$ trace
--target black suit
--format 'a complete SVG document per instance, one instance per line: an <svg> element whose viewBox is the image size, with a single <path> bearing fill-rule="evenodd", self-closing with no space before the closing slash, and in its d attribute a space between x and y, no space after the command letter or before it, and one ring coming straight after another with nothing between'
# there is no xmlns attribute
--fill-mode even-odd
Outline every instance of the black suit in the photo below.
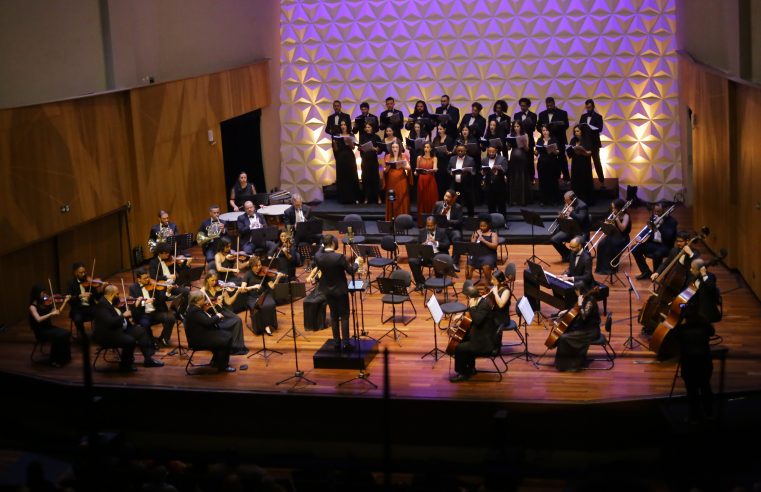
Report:
<svg viewBox="0 0 761 492"><path fill-rule="evenodd" d="M556 107L553 111L546 110L542 111L538 114L537 127L541 128L542 125L548 125L550 130L550 134L557 142L560 153L556 156L562 177L566 181L570 181L570 176L567 157L565 153L565 147L568 143L567 132L570 126L567 112ZM552 120L548 117L552 113Z"/></svg>
<svg viewBox="0 0 761 492"><path fill-rule="evenodd" d="M589 149L592 153L592 158L597 176L599 181L603 182L604 179L603 170L600 158L601 141L600 136L603 130L604 121L602 116L598 113L594 111L591 113L585 113L580 117L579 122L580 125L585 124L590 126L594 126L597 129L587 128L588 140L591 146Z"/></svg>
<svg viewBox="0 0 761 492"><path fill-rule="evenodd" d="M466 154L463 159L461 178L458 183L457 176L456 167L459 156L453 155L449 160L449 172L453 174L452 180L455 191L459 191L463 198L464 203L468 210L468 215L472 217L475 213L474 208L474 183L477 170L475 160Z"/></svg>
<svg viewBox="0 0 761 492"><path fill-rule="evenodd" d="M534 133L536 130L538 116L530 110L525 113L525 119L524 116L524 112L520 111L515 113L513 117L513 121L522 121L523 128L528 137L529 143L529 155L533 157L533 153L535 144Z"/></svg>
<svg viewBox="0 0 761 492"><path fill-rule="evenodd" d="M296 226L296 212L295 208L292 204L284 213L284 224ZM301 208L305 222L311 218L311 208L306 205L302 205Z"/></svg>
<svg viewBox="0 0 761 492"><path fill-rule="evenodd" d="M352 123L350 115L346 113L341 112L337 113L333 112L335 113L331 113L326 122L325 133L332 136L339 135L340 133L340 124L342 121L346 123L347 129L350 130ZM338 116L338 120L336 123L336 116Z"/></svg>
<svg viewBox="0 0 761 492"><path fill-rule="evenodd" d="M196 306L190 306L187 313L184 324L189 347L195 350L210 350L214 353L212 361L214 366L222 369L226 368L229 364L232 340L232 333L221 329L218 324L219 318L215 315L211 315Z"/></svg>
<svg viewBox="0 0 761 492"><path fill-rule="evenodd" d="M455 371L459 374L466 376L472 375L475 371L475 360L478 355L487 355L495 348L496 340L496 331L497 327L493 316L491 307L485 299L481 299L475 307L470 307L469 311L472 321L471 328L464 340L455 348Z"/></svg>
<svg viewBox="0 0 761 492"><path fill-rule="evenodd" d="M74 323L80 335L84 333L84 322L93 320L93 309L101 294L93 288L90 291L92 295L88 303L83 303L79 297L82 293L81 284L76 278L72 278L67 285L66 294L71 296L69 303L70 308L69 317ZM89 290L85 287L85 291Z"/></svg>
<svg viewBox="0 0 761 492"><path fill-rule="evenodd" d="M161 228L161 224L156 224L151 227L149 235L149 240L154 240L154 241L158 238L159 232ZM176 224L170 222L167 226L171 231L171 235L178 235L178 228Z"/></svg>
<svg viewBox="0 0 761 492"><path fill-rule="evenodd" d="M361 114L355 117L351 132L355 134L359 133L360 135L364 133L364 128L365 124L369 122L372 125L373 133L377 133L379 129L379 120L377 116L369 113L365 117Z"/></svg>
<svg viewBox="0 0 761 492"><path fill-rule="evenodd" d="M459 132L461 133L463 128L467 126L470 130L470 134L479 138L483 137L486 130L486 119L482 116L480 114L474 117L472 113L471 113L464 116L458 128Z"/></svg>
<svg viewBox="0 0 761 492"><path fill-rule="evenodd" d="M584 249L583 249L578 253L571 252L569 256L569 267L564 274L566 275L574 277L574 286L581 289L580 290L585 291L593 287L595 283L593 272L591 255Z"/></svg>
<svg viewBox="0 0 761 492"><path fill-rule="evenodd" d="M240 215L237 219L237 228L241 243L241 249L248 254L252 254L255 252L262 253L268 251L272 243L265 240L264 236L258 236L255 241L252 233L251 222L252 217L255 217L258 222L259 226L256 230L265 228L267 225L266 220L262 214L254 211L254 215L250 217L245 213Z"/></svg>
<svg viewBox="0 0 761 492"><path fill-rule="evenodd" d="M380 130L385 132L386 127L392 127L395 135L401 143L402 139L401 130L404 124L404 118L403 114L400 110L396 109L390 110L384 109L380 115ZM398 122L391 124L391 115L388 113L392 113L398 117Z"/></svg>
<svg viewBox="0 0 761 492"><path fill-rule="evenodd" d="M350 339L349 331L349 316L350 312L347 279L346 275L353 275L359 267L348 262L345 256L334 251L325 251L315 258L316 267L321 271L320 290L326 297L331 313L333 338L337 346L343 339L343 343L346 347Z"/></svg>
<svg viewBox="0 0 761 492"><path fill-rule="evenodd" d="M460 119L460 113L458 108L454 107L450 105L445 109L447 110L446 114L450 117L450 121L445 125L448 135L455 135ZM440 115L444 114L444 106L440 106L435 109L435 114Z"/></svg>
<svg viewBox="0 0 761 492"><path fill-rule="evenodd" d="M653 269L657 270L674 245L677 231L677 221L671 216L665 217L657 231L660 232L660 241L657 240L655 233L651 234L650 238L645 242L636 247L632 254L642 274L650 275L651 271L647 264L645 256L653 258Z"/></svg>
<svg viewBox="0 0 761 492"><path fill-rule="evenodd" d="M425 278L422 273L422 265L431 266L429 262L417 257L409 257L408 261L416 286L421 286L425 283ZM448 253L450 242L445 229L438 227L436 227L434 234L434 241L439 244L434 249L434 255L438 253ZM421 229L418 234L418 243L421 244L425 243L428 239L428 229Z"/></svg>
<svg viewBox="0 0 761 492"><path fill-rule="evenodd" d="M485 191L488 210L490 213L495 212L506 214L507 184L508 161L504 155L496 154L495 161L493 166L490 170L489 164L490 160L488 156L483 158L481 162L481 168L483 175L483 180L484 186L481 188Z"/></svg>
<svg viewBox="0 0 761 492"><path fill-rule="evenodd" d="M98 344L122 348L120 364L123 370L131 368L134 362L134 349L137 344L140 348L145 361L150 361L154 351L153 340L142 326L131 324L106 298L102 297L94 307L93 338Z"/></svg>
<svg viewBox="0 0 761 492"><path fill-rule="evenodd" d="M154 293L148 292L147 295L154 298L153 304L154 309L151 313L147 313L147 305L142 301L140 305L136 305L132 308L133 318L133 322L142 326L149 335L152 335L151 325L161 323L162 325L162 331L160 337L166 344L170 341L173 329L176 319L173 313L169 312L167 304L166 290L156 290ZM145 297L141 286L137 283L133 283L129 289L129 295L134 298Z"/></svg>
<svg viewBox="0 0 761 492"><path fill-rule="evenodd" d="M587 204L578 198L574 204L574 209L570 216L579 226L581 230L581 235L587 240L588 234L590 223L590 219ZM574 237L570 234L559 230L551 237L551 242L560 255L564 262L567 260L570 254L570 250L566 247L564 243L568 242Z"/></svg>
<svg viewBox="0 0 761 492"><path fill-rule="evenodd" d="M205 257L208 263L213 263L215 254L217 249L217 244L220 238L226 234L226 229L224 226L224 222L220 221L222 228L222 232L219 237L212 240L206 243L202 248ZM212 221L211 218L208 218L202 222L198 229L198 232L202 232L207 235L207 230L211 225Z"/></svg>

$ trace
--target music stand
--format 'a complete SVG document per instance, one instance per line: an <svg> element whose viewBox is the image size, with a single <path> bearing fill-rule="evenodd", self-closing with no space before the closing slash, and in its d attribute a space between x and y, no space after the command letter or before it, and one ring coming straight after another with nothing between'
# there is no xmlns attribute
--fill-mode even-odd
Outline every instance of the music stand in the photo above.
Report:
<svg viewBox="0 0 761 492"><path fill-rule="evenodd" d="M644 345L638 340L633 337L633 319L632 294L633 292L638 301L641 299L639 293L633 283L628 273L624 272L626 278L629 285L628 293L629 301L629 336L623 344L625 353L625 349L633 349L637 345L644 347Z"/></svg>
<svg viewBox="0 0 761 492"><path fill-rule="evenodd" d="M250 358L258 355L265 360L265 366L268 366L269 357L271 357L271 354L275 354L284 355L279 351L266 348L265 331L263 328L261 332L262 342L262 348L250 354L247 358ZM263 302L267 293L260 293L260 297L258 298L254 309L251 313L251 329L253 333L254 317L254 311L259 310L260 308L260 301Z"/></svg>
<svg viewBox="0 0 761 492"><path fill-rule="evenodd" d="M175 283L179 286L190 286L192 282L200 280L203 274L204 270L204 266L200 266L181 270L177 275Z"/></svg>
<svg viewBox="0 0 761 492"><path fill-rule="evenodd" d="M438 214L433 216L436 222L437 227L440 227L444 229L447 229L451 227L450 221L447 219L446 215Z"/></svg>
<svg viewBox="0 0 761 492"><path fill-rule="evenodd" d="M573 219L569 218L559 219L559 230L571 236L571 238L582 235L582 231L578 223Z"/></svg>
<svg viewBox="0 0 761 492"><path fill-rule="evenodd" d="M306 239L306 242L313 243L312 238L322 236L323 232L323 221L319 219L309 219L309 220L295 224L295 239L298 243L301 239Z"/></svg>
<svg viewBox="0 0 761 492"><path fill-rule="evenodd" d="M275 297L277 301L278 293L282 294L283 290L287 288L287 293L290 300L291 307L292 333L294 348L295 371L294 375L277 382L276 385L282 384L292 379L303 380L312 385L317 384L304 376L304 372L300 370L298 362L298 351L296 339L297 333L295 322L295 317L293 301L296 296L300 295L302 299L306 294L305 283L289 282L286 284L275 284Z"/></svg>
<svg viewBox="0 0 761 492"><path fill-rule="evenodd" d="M407 289L403 280L399 279L385 278L382 277L377 279L379 289L382 295L392 295L392 301L396 300L395 297L408 297ZM380 340L392 333L396 342L399 343L399 336L402 335L408 338L408 335L402 331L397 329L396 325L395 310L395 303L392 302L392 329L387 332L377 340Z"/></svg>
<svg viewBox="0 0 761 492"><path fill-rule="evenodd" d="M185 233L169 236L166 240L166 242L171 249L174 250L174 245L177 244L177 250L183 252L189 250L192 246L194 239L194 233Z"/></svg>
<svg viewBox="0 0 761 492"><path fill-rule="evenodd" d="M534 277L540 285L548 288L552 288L551 287L549 280L543 268L538 264L532 261L526 260L527 265L529 270Z"/></svg>
<svg viewBox="0 0 761 492"><path fill-rule="evenodd" d="M521 325L523 325L524 331L524 349L523 354L513 358L512 361L523 356L527 362L532 358L536 357L536 354L531 353L528 348L529 337L527 329L528 325L533 322L534 314L533 310L527 297L522 296L516 305L516 313L518 316L518 330L520 330Z"/></svg>
<svg viewBox="0 0 761 492"><path fill-rule="evenodd" d="M428 244L423 244L409 243L403 245L406 249L408 260L411 258L417 258L421 260L421 266L423 265L422 261L426 261L430 265L436 253L435 252L432 245Z"/></svg>
<svg viewBox="0 0 761 492"><path fill-rule="evenodd" d="M526 209L519 209L525 222L531 225L531 237L532 255L526 260L528 261L539 262L544 264L550 266L548 262L535 255L535 243L534 228L535 226L544 228L544 223L539 214Z"/></svg>
<svg viewBox="0 0 761 492"><path fill-rule="evenodd" d="M270 193L257 193L252 197L252 201L257 209L262 206L270 205L269 204Z"/></svg>
<svg viewBox="0 0 761 492"><path fill-rule="evenodd" d="M432 295L427 302L426 305L431 314L431 318L433 321L434 348L420 357L423 359L429 356L434 358L433 366L441 358L449 354L438 348L437 341L437 332L440 327L440 322L444 315L439 303L435 295Z"/></svg>
<svg viewBox="0 0 761 492"><path fill-rule="evenodd" d="M362 293L365 288L364 282L360 280L355 280L354 272L352 272L352 280L348 282L348 289L350 294L353 336L356 342L356 357L359 361L363 361L362 352L362 344L360 338L363 334L366 336L366 332L364 332L364 319L362 301ZM359 363L359 372L357 376L338 384L339 387L350 382L357 380L363 381L371 385L375 390L379 387L368 378L370 374L364 371L364 362ZM360 308L362 311L361 330L359 320L356 313L356 292L360 292Z"/></svg>
<svg viewBox="0 0 761 492"><path fill-rule="evenodd" d="M293 301L306 297L306 284L299 282L290 282L286 283L276 283L273 290L273 296L276 303L281 305L285 303L290 303L291 307L291 311L292 319L294 316L294 308ZM296 329L294 324L293 333L287 331L275 342L278 343L284 338L288 336L302 336L306 341L310 341L300 330Z"/></svg>
<svg viewBox="0 0 761 492"><path fill-rule="evenodd" d="M617 273L617 268L615 269L611 268L610 273L607 277L607 281L608 285L613 286L616 282L620 282L623 286L624 282L620 278ZM605 222L599 227L607 238L614 229L616 225Z"/></svg>

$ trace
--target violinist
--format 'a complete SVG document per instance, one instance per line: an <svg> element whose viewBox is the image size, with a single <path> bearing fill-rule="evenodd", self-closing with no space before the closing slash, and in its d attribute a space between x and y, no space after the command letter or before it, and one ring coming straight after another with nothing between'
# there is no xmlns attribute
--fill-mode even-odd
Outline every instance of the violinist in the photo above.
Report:
<svg viewBox="0 0 761 492"><path fill-rule="evenodd" d="M294 281L296 278L296 268L302 264L301 256L292 237L288 231L281 231L279 235L279 241L269 252L269 257L276 258L275 262L278 271L287 274L289 280Z"/></svg>
<svg viewBox="0 0 761 492"><path fill-rule="evenodd" d="M152 281L148 271L140 268L137 272L137 281L129 287L129 295L135 300L132 310L134 322L142 326L148 334L152 335L151 326L155 324L162 324L162 332L156 341L160 346L169 347L173 328L176 323L176 316L167 308L167 289L156 289L156 283Z"/></svg>
<svg viewBox="0 0 761 492"><path fill-rule="evenodd" d="M193 291L189 298L189 305L185 322L185 327L188 337L193 339L193 346L212 350L213 354L211 365L221 372L235 372L235 368L229 365L231 350L232 336L230 332L220 328L218 322L224 318L223 314L210 313L204 310L206 299L201 291Z"/></svg>
<svg viewBox="0 0 761 492"><path fill-rule="evenodd" d="M222 319L218 323L220 328L231 333L232 337L232 355L244 355L248 353L248 349L245 347L241 318L235 313L242 311L246 308L245 297L242 293L246 286L245 282L239 287L233 285L224 287L219 284L219 278L217 272L213 270L209 270L205 276L202 289L215 305L211 309L216 313L222 314Z"/></svg>
<svg viewBox="0 0 761 492"><path fill-rule="evenodd" d="M53 325L52 319L60 314L66 303L71 299L68 295L61 299L62 305L56 305L52 296L45 288L39 285L35 285L31 288L29 310L29 323L37 341L50 343L50 350L48 362L52 367L61 367L71 361L70 335L69 331Z"/></svg>
<svg viewBox="0 0 761 492"><path fill-rule="evenodd" d="M220 239L217 244L217 251L214 257L215 268L218 273L223 274L224 281L230 281L240 284L239 278L235 276L240 273L240 262L237 254L232 253L232 247L231 240L226 237ZM248 263L248 259L245 259L244 265Z"/></svg>
<svg viewBox="0 0 761 492"><path fill-rule="evenodd" d="M446 231L450 244L454 244L456 241L460 241L462 237L462 222L463 210L461 205L456 202L456 192L450 188L444 195L443 200L435 203L433 209L433 215L443 215L447 221L447 226ZM455 265L459 265L459 255L453 258Z"/></svg>
<svg viewBox="0 0 761 492"><path fill-rule="evenodd" d="M179 272L190 269L190 259L172 256L169 244L159 244L156 249L156 256L149 261L148 273L156 282L158 290L165 290L167 300L174 301L180 308L180 313L184 310L191 287L187 284L181 285L177 284Z"/></svg>
<svg viewBox="0 0 761 492"><path fill-rule="evenodd" d="M564 333L560 335L557 341L557 350L555 360L555 366L558 371L576 372L582 369L586 361L586 357L589 345L600 337L600 328L601 320L596 297L591 290L581 287L576 290L578 296L577 303L579 311ZM567 311L560 311L559 316L563 316Z"/></svg>
<svg viewBox="0 0 761 492"><path fill-rule="evenodd" d="M663 203L656 203L653 208L652 214L648 222L648 227L652 232L645 242L637 241L637 245L632 253L641 272L635 279L642 280L649 279L652 274L645 257L651 257L653 261L653 269L657 270L674 245L677 231L677 221L670 215L663 217L664 209Z"/></svg>
<svg viewBox="0 0 761 492"><path fill-rule="evenodd" d="M256 335L260 335L264 332L271 336L273 331L278 327L276 308L273 292L275 284L285 279L285 275L278 272L270 272L262 266L261 260L257 257L253 257L250 264L251 268L245 274L243 280L249 287L246 304L251 313L252 323L252 329Z"/></svg>
<svg viewBox="0 0 761 492"><path fill-rule="evenodd" d="M625 204L624 200L619 198L612 202L610 208L613 219L605 221L613 226L611 232L604 237L599 243L597 247L597 260L595 272L599 274L606 275L612 274L610 262L618 252L628 244L632 225L631 217L627 211L621 212Z"/></svg>
<svg viewBox="0 0 761 492"><path fill-rule="evenodd" d="M579 226L582 236L582 242L586 239L590 223L589 213L587 204L577 197L573 191L569 191L564 194L564 209L558 214L558 219L572 219ZM573 237L568 233L559 229L550 239L553 246L561 256L562 262L569 262L570 251L564 244Z"/></svg>
<svg viewBox="0 0 761 492"><path fill-rule="evenodd" d="M130 322L132 313L126 305L124 312L118 308L122 301L118 295L118 288L114 285L110 284L105 287L103 295L94 309L93 336L96 342L102 345L115 346L121 348L120 363L120 370L124 372L132 372L137 370L134 364L134 350L136 345L140 347L144 360L144 367L160 367L165 364L152 358L155 351L152 338L143 327Z"/></svg>
<svg viewBox="0 0 761 492"><path fill-rule="evenodd" d="M456 375L449 378L450 382L460 382L468 380L476 373L475 364L475 359L477 355L489 353L495 348L497 328L491 307L486 299L481 296L477 288L473 285L469 285L462 290L468 300L468 314L471 320L471 327L461 343L455 349L454 355Z"/></svg>
<svg viewBox="0 0 761 492"><path fill-rule="evenodd" d="M699 251L691 248L689 244L690 238L690 233L683 230L677 231L674 248L671 249L667 258L661 264L651 276L650 279L654 282L670 263L683 251L684 253L678 261L679 267L685 270L689 270L692 261L698 258L700 255ZM680 291L686 286L682 285Z"/></svg>
<svg viewBox="0 0 761 492"><path fill-rule="evenodd" d="M436 222L433 216L427 216L425 224L425 228L419 231L418 238L419 244L432 246L434 250L434 255L440 253L448 253L450 243L445 230L437 226ZM424 288L425 278L422 272L422 266L432 266L431 262L418 257L412 257L407 260L416 285L415 290L421 292Z"/></svg>
<svg viewBox="0 0 761 492"><path fill-rule="evenodd" d="M79 334L85 333L84 328L84 322L93 320L93 308L95 304L100 297L104 286L103 282L89 278L84 263L77 262L72 265L73 276L72 280L68 284L66 293L71 296L69 304L70 308L69 316L76 327Z"/></svg>
<svg viewBox="0 0 761 492"><path fill-rule="evenodd" d="M497 250L499 243L499 237L490 227L490 219L485 216L479 220L479 228L471 234L471 242L482 245L478 253L473 255L469 259L466 278L470 280L475 269L481 268L483 272L483 277L487 284L491 284L491 272L496 268L497 256Z"/></svg>

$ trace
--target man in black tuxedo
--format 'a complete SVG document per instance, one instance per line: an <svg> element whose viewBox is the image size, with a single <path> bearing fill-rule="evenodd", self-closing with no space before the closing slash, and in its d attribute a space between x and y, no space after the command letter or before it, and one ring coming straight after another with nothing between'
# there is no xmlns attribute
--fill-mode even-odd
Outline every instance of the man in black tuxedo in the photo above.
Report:
<svg viewBox="0 0 761 492"><path fill-rule="evenodd" d="M489 123L493 120L497 122L498 126L505 135L509 134L511 131L511 120L509 115L507 114L508 108L507 104L505 100L497 100L493 106L494 113L490 114L487 121L487 129Z"/></svg>
<svg viewBox="0 0 761 492"><path fill-rule="evenodd" d="M477 102L473 102L471 106L471 113L464 116L457 130L461 133L464 127L469 126L470 134L478 138L483 137L486 131L486 119L480 114L483 108L481 104Z"/></svg>
<svg viewBox="0 0 761 492"><path fill-rule="evenodd" d="M351 128L351 119L350 115L341 111L342 105L340 100L333 100L333 107L334 113L329 116L326 123L325 132L329 135L334 136L340 134L340 124L343 120L346 124L347 128Z"/></svg>
<svg viewBox="0 0 761 492"><path fill-rule="evenodd" d="M303 200L300 194L292 194L292 204L284 213L284 222L286 226L291 225L296 229L297 224L308 221L312 219L311 212L311 208L307 205L303 204ZM309 236L304 235L297 230L294 237L297 245L304 243L312 244L319 243L321 239L321 235L317 234Z"/></svg>
<svg viewBox="0 0 761 492"><path fill-rule="evenodd" d="M546 109L538 114L537 126L541 128L543 124L548 126L551 136L555 138L560 152L557 156L558 162L562 176L565 181L570 181L570 176L567 158L565 152L565 147L568 143L567 135L567 131L570 125L567 112L561 109L556 107L554 97L548 97L545 99Z"/></svg>
<svg viewBox="0 0 761 492"><path fill-rule="evenodd" d="M498 212L504 215L506 214L507 187L507 179L508 161L504 155L497 154L497 149L491 146L487 148L487 155L482 159L481 166L483 185L479 188L485 191L489 213Z"/></svg>
<svg viewBox="0 0 761 492"><path fill-rule="evenodd" d="M160 210L158 215L159 219L159 223L154 225L151 227L148 240L149 244L153 242L157 243L164 242L168 236L178 235L178 226L170 221L168 212L164 210Z"/></svg>
<svg viewBox="0 0 761 492"><path fill-rule="evenodd" d="M393 97L387 97L385 101L386 108L380 115L380 130L384 132L387 127L393 128L394 134L399 140L401 143L402 139L401 130L404 124L404 117L402 112L394 108L395 104L395 101Z"/></svg>
<svg viewBox="0 0 761 492"><path fill-rule="evenodd" d="M129 286L129 294L135 301L132 309L133 321L143 327L147 334L152 337L151 325L162 324L162 331L157 341L162 347L169 347L173 329L176 323L176 316L170 312L167 306L167 289L150 289L151 278L148 271L140 268L137 272L137 281Z"/></svg>
<svg viewBox="0 0 761 492"><path fill-rule="evenodd" d="M361 114L355 117L351 132L355 134L364 132L364 127L367 123L371 124L374 133L379 132L379 121L377 116L369 112L369 103L365 101L360 104L360 108Z"/></svg>
<svg viewBox="0 0 761 492"><path fill-rule="evenodd" d="M71 296L69 302L70 309L69 316L76 327L79 334L85 333L84 328L84 322L93 320L94 310L95 304L102 294L102 284L98 286L91 285L85 286L88 275L84 264L80 262L76 262L72 266L73 277L67 285L66 294Z"/></svg>
<svg viewBox="0 0 761 492"><path fill-rule="evenodd" d="M468 311L472 321L470 329L461 343L455 349L454 355L456 375L449 378L452 383L461 382L469 379L476 373L475 366L475 360L478 355L488 354L495 348L497 327L491 306L484 296L483 298L476 287L469 285L463 291L468 300Z"/></svg>
<svg viewBox="0 0 761 492"><path fill-rule="evenodd" d="M513 121L517 120L522 122L524 132L527 134L529 142L529 156L534 156L535 141L534 136L537 124L537 116L534 112L530 111L531 102L529 98L523 97L519 99L520 111L515 113L513 117Z"/></svg>
<svg viewBox="0 0 761 492"><path fill-rule="evenodd" d="M573 191L567 191L564 196L564 200L567 210L564 218L569 218L574 220L578 225L581 231L581 236L586 239L590 224L590 219L587 205L581 200L577 198ZM572 235L559 229L551 238L551 243L561 256L563 262L569 261L570 251L565 245L572 237Z"/></svg>
<svg viewBox="0 0 761 492"><path fill-rule="evenodd" d="M202 249L207 262L212 264L214 261L214 256L217 250L217 245L219 238L226 234L226 230L225 223L219 219L220 213L220 208L217 204L209 206L209 218L202 222L197 231L203 233L212 238L214 229L220 231L218 235L202 246Z"/></svg>
<svg viewBox="0 0 761 492"><path fill-rule="evenodd" d="M593 99L586 99L585 104L586 112L580 118L579 125L586 125L591 148L589 149L592 153L592 158L597 176L602 188L604 188L604 180L603 169L600 157L601 141L600 136L603 130L604 121L602 116L595 111L595 104Z"/></svg>
<svg viewBox="0 0 761 492"><path fill-rule="evenodd" d="M449 118L445 126L448 135L456 136L456 132L460 119L460 114L459 109L450 105L450 97L445 94L441 96L441 105L435 109L435 115L447 115Z"/></svg>
<svg viewBox="0 0 761 492"><path fill-rule="evenodd" d="M249 255L256 253L261 254L267 251L274 246L274 243L265 239L263 235L254 235L252 232L266 227L266 220L262 214L256 212L256 207L254 203L247 200L244 204L244 213L237 217L237 228L242 250Z"/></svg>
<svg viewBox="0 0 761 492"><path fill-rule="evenodd" d="M436 216L441 215L445 216L448 222L446 233L449 239L450 244L454 244L456 241L460 241L462 237L462 221L463 213L462 206L456 202L456 192L450 188L444 193L443 201L439 201L434 204L432 215ZM459 264L459 256L453 257L455 266Z"/></svg>
<svg viewBox="0 0 761 492"><path fill-rule="evenodd" d="M219 320L225 316L221 314L209 314L202 309L205 299L201 291L193 291L190 296L189 306L184 324L190 347L196 350L211 350L213 354L211 365L215 367L221 372L235 372L235 368L228 365L231 351L232 337L231 332L221 329L218 324Z"/></svg>
<svg viewBox="0 0 761 492"><path fill-rule="evenodd" d="M583 292L587 292L596 285L593 274L592 261L591 255L583 247L585 240L583 236L575 236L569 243L569 267L559 278L574 284L575 290Z"/></svg>
<svg viewBox="0 0 761 492"><path fill-rule="evenodd" d="M473 158L467 154L466 145L458 145L455 150L455 155L450 158L449 165L449 172L453 177L454 189L460 192L463 197L466 208L467 206L469 216L474 216L474 184L477 171L476 164Z"/></svg>
<svg viewBox="0 0 761 492"><path fill-rule="evenodd" d="M353 264L349 264L345 256L335 251L337 243L333 235L323 235L322 243L324 248L322 253L315 257L314 263L321 273L319 282L321 291L326 296L331 315L334 346L336 350L352 350L349 331L349 319L350 311L347 279L346 275L353 275L364 262L363 257L358 257Z"/></svg>
<svg viewBox="0 0 761 492"><path fill-rule="evenodd" d="M93 337L98 344L119 347L122 351L120 357L120 369L128 373L136 370L134 363L134 353L135 345L139 346L144 358L144 367L159 367L165 365L160 361L153 359L154 347L152 338L142 326L132 324L129 320L132 315L131 310L120 311L114 304L118 296L118 288L114 285L106 285L103 296L94 308Z"/></svg>
<svg viewBox="0 0 761 492"><path fill-rule="evenodd" d="M431 245L434 251L434 255L438 253L448 253L450 242L445 229L437 227L436 220L432 215L426 218L425 228L421 229L418 234L418 244L427 245ZM408 261L416 285L415 290L423 290L425 281L425 278L422 273L422 266L432 266L429 262L417 257L410 257Z"/></svg>
<svg viewBox="0 0 761 492"><path fill-rule="evenodd" d="M646 256L652 258L653 262L653 269L657 271L663 261L674 246L677 232L677 222L671 215L661 218L665 208L663 203L658 203L654 205L652 215L648 221L648 230L652 232L647 240L638 244L632 253L641 272L636 278L640 280L648 279L652 274L646 260Z"/></svg>

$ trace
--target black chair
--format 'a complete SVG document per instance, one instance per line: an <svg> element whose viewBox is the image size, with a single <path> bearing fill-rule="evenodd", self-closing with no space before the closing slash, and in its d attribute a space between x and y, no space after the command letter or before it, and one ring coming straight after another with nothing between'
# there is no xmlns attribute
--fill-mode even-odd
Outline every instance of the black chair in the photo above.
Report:
<svg viewBox="0 0 761 492"><path fill-rule="evenodd" d="M407 244L413 242L417 242L417 237L411 233L415 226L414 218L408 214L401 214L394 218L394 227L396 235L396 240L397 244Z"/></svg>
<svg viewBox="0 0 761 492"><path fill-rule="evenodd" d="M97 362L102 355L103 360L110 364L119 364L121 361L121 347L111 344L101 344L96 342L97 346L92 364L93 371L99 372L103 372L106 370L97 367ZM108 354L115 354L116 359L108 360Z"/></svg>
<svg viewBox="0 0 761 492"><path fill-rule="evenodd" d="M35 332L34 334L35 340L32 351L30 355L30 359L34 364L43 363L48 360L47 356L50 355L45 352L45 345L49 342L39 338ZM45 359L39 358L35 358L36 353L42 356L46 356Z"/></svg>
<svg viewBox="0 0 761 492"><path fill-rule="evenodd" d="M509 257L509 253L507 245L507 233L505 217L500 213L491 213L490 216L491 227L498 235L498 263L504 263ZM500 257L499 251L501 251L505 253Z"/></svg>
<svg viewBox="0 0 761 492"><path fill-rule="evenodd" d="M346 248L349 243L348 234L348 227L351 227L354 235L352 242L352 244L361 244L365 242L366 229L365 224L361 216L356 214L348 214L340 221L337 224L338 231L343 234L341 241L343 245L343 251L346 255Z"/></svg>
<svg viewBox="0 0 761 492"><path fill-rule="evenodd" d="M507 373L508 369L508 364L503 357L501 353L502 341L504 328L500 325L495 332L495 340L494 349L488 353L476 356L476 360L485 358L490 360L494 366L494 370L479 370L476 372L497 374L499 378L498 381L501 382L503 378L503 374ZM504 369L500 369L497 360L500 360Z"/></svg>
<svg viewBox="0 0 761 492"><path fill-rule="evenodd" d="M417 315L416 309L409 296L409 291L408 294L404 296L388 294L383 295L381 299L382 307L381 317L384 324L392 319L393 315L383 320L384 310L386 304L400 305L403 323L405 326L415 319ZM397 269L390 274L389 278L394 279L398 279L403 281L407 290L411 285L411 275L407 270ZM404 321L405 317L404 312L404 303L409 301L415 315L408 320Z"/></svg>
<svg viewBox="0 0 761 492"><path fill-rule="evenodd" d="M382 272L381 277L387 277L389 268L392 272L396 267L396 258L397 246L392 236L384 236L381 240L380 248L387 252L387 257L382 256L377 246L371 245L363 245L361 251L366 252L367 270L368 293L372 293L372 282L370 281L371 273L371 268L381 268Z"/></svg>
<svg viewBox="0 0 761 492"><path fill-rule="evenodd" d="M456 300L457 298L457 292L452 279L454 272L453 268L454 262L450 255L443 253L437 253L433 259L433 267L434 275L427 278L424 285L426 295L429 290L438 291L444 291L445 303L449 301L448 296L448 289L451 288Z"/></svg>
<svg viewBox="0 0 761 492"><path fill-rule="evenodd" d="M610 340L612 327L612 313L608 313L606 317L604 328L604 332L601 332L597 340L591 343L590 346L599 346L604 350L604 355L589 358L590 363L594 361L602 361L607 363L607 367L592 367L590 364L586 369L595 370L609 370L613 368L615 364L616 352L610 344Z"/></svg>

